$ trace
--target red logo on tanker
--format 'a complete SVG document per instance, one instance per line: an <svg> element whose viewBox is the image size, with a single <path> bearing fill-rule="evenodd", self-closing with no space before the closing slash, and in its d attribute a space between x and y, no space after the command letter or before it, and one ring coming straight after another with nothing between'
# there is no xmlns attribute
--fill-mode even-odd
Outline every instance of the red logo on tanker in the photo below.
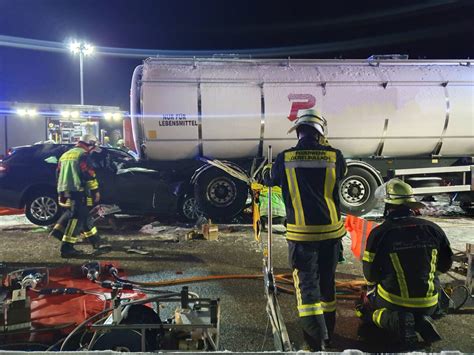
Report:
<svg viewBox="0 0 474 355"><path fill-rule="evenodd" d="M310 109L314 107L316 103L316 99L313 95L309 94L288 94L288 100L292 102L290 113L288 117L289 121L296 121L298 113L299 110Z"/></svg>

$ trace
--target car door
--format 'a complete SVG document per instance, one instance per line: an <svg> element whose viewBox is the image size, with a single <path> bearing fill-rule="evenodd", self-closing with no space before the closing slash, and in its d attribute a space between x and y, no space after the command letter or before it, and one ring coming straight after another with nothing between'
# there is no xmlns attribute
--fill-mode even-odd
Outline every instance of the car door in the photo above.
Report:
<svg viewBox="0 0 474 355"><path fill-rule="evenodd" d="M176 213L177 198L168 182L163 179L159 171L145 168L138 162L123 151L109 150L111 163L117 168L115 177L116 189L120 192L118 197L119 205L123 209L135 213L151 213L161 215L168 215Z"/></svg>
<svg viewBox="0 0 474 355"><path fill-rule="evenodd" d="M141 171L136 167L120 169L116 176L118 189L121 191L120 202L124 207L138 213L150 213L162 215L167 215L175 213L176 209L176 197L171 190L171 187L164 181L160 177L158 172L148 171Z"/></svg>

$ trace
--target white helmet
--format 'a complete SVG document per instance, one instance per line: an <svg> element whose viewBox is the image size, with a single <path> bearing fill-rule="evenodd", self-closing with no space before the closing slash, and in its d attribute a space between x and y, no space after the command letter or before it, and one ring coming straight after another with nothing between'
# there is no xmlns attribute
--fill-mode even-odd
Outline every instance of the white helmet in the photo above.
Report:
<svg viewBox="0 0 474 355"><path fill-rule="evenodd" d="M98 141L97 137L92 134L85 134L80 137L79 142L81 142L91 146L95 146L96 145Z"/></svg>

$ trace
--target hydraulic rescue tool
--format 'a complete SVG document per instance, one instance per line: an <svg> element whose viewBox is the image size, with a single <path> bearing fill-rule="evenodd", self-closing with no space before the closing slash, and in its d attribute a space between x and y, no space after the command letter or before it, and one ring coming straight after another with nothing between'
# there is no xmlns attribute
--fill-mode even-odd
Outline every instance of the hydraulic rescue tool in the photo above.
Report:
<svg viewBox="0 0 474 355"><path fill-rule="evenodd" d="M267 300L266 310L271 324L275 348L279 351L292 351L291 345L287 331L279 305L277 297L277 289L273 271L272 258L272 187L269 185L268 192L268 225L267 244L265 250L265 255L263 261L263 269L265 293ZM268 163L270 164L272 160L272 147L268 146Z"/></svg>

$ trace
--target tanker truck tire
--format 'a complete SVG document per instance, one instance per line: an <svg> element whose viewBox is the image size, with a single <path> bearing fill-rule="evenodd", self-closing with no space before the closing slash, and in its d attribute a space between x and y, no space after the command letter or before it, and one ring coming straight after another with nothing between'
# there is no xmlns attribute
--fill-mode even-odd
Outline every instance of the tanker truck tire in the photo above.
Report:
<svg viewBox="0 0 474 355"><path fill-rule="evenodd" d="M371 173L364 169L359 167L349 167L347 175L342 180L340 184L339 193L342 213L358 216L368 213L376 205L376 200L374 197L374 193L378 186L377 180Z"/></svg>
<svg viewBox="0 0 474 355"><path fill-rule="evenodd" d="M230 220L244 209L248 195L248 189L247 184L242 181L232 177L223 171L217 168L211 168L201 173L194 187L194 195L197 201L200 210L208 217L217 221Z"/></svg>

